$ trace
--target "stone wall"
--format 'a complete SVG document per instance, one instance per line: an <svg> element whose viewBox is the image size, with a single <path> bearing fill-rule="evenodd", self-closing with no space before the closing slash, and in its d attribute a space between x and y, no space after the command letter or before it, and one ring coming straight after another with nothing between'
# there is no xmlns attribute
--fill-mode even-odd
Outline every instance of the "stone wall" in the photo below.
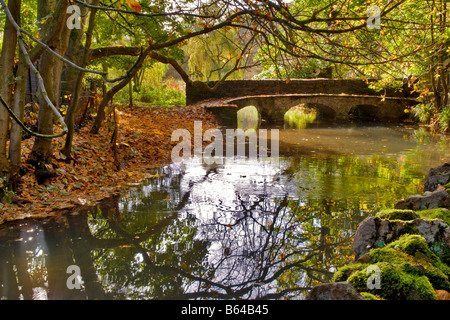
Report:
<svg viewBox="0 0 450 320"><path fill-rule="evenodd" d="M201 101L257 95L294 94L312 94L316 93L335 94L376 95L380 94L368 88L368 84L362 80L343 80L321 79L295 79L288 82L281 80L235 80L225 81L218 86L214 91L209 91L198 85L187 86L186 93L187 104L189 105L197 103ZM410 97L410 92L406 87L402 92L387 92L387 96L394 97ZM210 82L210 87L214 86L216 82Z"/></svg>

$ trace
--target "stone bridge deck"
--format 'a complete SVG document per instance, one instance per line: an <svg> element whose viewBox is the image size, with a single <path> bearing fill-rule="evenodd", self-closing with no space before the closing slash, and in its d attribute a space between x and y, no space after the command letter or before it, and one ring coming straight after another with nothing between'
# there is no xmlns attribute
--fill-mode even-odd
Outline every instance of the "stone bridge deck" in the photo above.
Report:
<svg viewBox="0 0 450 320"><path fill-rule="evenodd" d="M334 119L345 119L352 116L356 117L383 120L402 120L407 116L405 109L418 103L418 101L412 98L400 97L384 97L373 95L341 94L280 94L258 95L220 99L214 99L198 102L196 105L202 106L217 116L222 122L236 123L237 119L237 112L241 109L248 106L252 106L256 107L260 114L262 119L269 121L283 121L285 113L293 107L298 105L303 104L311 108L315 108L323 118Z"/></svg>

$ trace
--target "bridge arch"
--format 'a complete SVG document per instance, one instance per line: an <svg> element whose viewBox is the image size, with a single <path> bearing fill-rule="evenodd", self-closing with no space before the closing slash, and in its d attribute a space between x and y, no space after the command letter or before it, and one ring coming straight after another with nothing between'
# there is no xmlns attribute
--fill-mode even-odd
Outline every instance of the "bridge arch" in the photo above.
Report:
<svg viewBox="0 0 450 320"><path fill-rule="evenodd" d="M331 107L327 105L321 103L309 102L304 103L304 104L307 108L314 109L319 113L317 115L318 119L335 119L337 116L337 112Z"/></svg>
<svg viewBox="0 0 450 320"><path fill-rule="evenodd" d="M261 115L256 107L252 105L251 105L244 107L237 111L237 128L246 130L250 129L254 129L256 130L259 126L261 122Z"/></svg>
<svg viewBox="0 0 450 320"><path fill-rule="evenodd" d="M378 106L366 104L360 104L352 107L349 112L348 116L352 119L368 121L369 120L379 120L383 117Z"/></svg>

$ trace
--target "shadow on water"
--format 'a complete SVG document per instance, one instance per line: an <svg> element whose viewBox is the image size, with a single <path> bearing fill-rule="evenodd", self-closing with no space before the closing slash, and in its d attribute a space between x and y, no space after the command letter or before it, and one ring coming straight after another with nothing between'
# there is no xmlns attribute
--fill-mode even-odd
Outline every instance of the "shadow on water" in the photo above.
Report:
<svg viewBox="0 0 450 320"><path fill-rule="evenodd" d="M351 241L357 226L364 218L394 204L403 197L417 192L429 168L449 159L448 141L432 137L428 133L403 127L353 126L344 128L331 125L309 128L305 130L285 129L280 131L281 157L276 166L268 159L227 159L223 165L208 165L192 160L178 166L172 165L162 169L157 177L123 195L105 200L95 208L82 208L58 217L39 221L27 220L0 226L0 297L6 299L254 299L302 299L311 287L318 283L330 281L334 270L352 260ZM67 272L69 266L76 266L81 274Z"/></svg>

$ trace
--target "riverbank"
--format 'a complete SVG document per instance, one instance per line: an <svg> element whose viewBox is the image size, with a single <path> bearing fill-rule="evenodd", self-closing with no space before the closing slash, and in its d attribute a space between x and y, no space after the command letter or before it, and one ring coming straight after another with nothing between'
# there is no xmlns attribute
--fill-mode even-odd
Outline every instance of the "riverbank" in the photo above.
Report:
<svg viewBox="0 0 450 320"><path fill-rule="evenodd" d="M17 193L8 193L8 198L0 204L0 223L28 218L43 218L56 215L64 210L69 210L79 206L91 206L112 195L120 193L129 186L139 184L154 177L155 169L171 162L171 151L178 142L171 142L172 132L177 129L186 129L194 133L194 121L202 121L204 131L218 126L215 119L202 108L194 107L167 108L161 107L137 107L117 106L117 118L118 126L117 147L118 155L115 159L111 142L114 126L112 122L106 123L97 135L90 134L91 121L87 122L83 128L75 135L73 143L73 160L68 161L60 151L64 145L64 138L54 139L53 144L54 152L52 162L52 168L56 175L47 185L39 185L36 180L32 166L26 163L33 146L34 138L23 141L22 183Z"/></svg>

